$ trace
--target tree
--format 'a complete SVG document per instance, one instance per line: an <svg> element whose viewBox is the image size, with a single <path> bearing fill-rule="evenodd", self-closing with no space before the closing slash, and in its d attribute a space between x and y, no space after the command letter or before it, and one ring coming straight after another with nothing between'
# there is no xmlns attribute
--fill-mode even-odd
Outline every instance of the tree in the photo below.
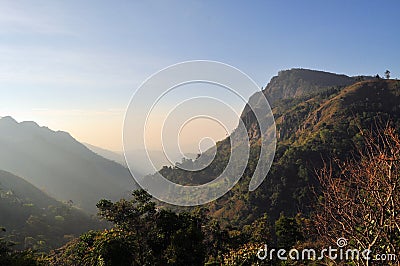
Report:
<svg viewBox="0 0 400 266"><path fill-rule="evenodd" d="M228 252L224 254L224 260L222 265L237 266L247 266L264 265L265 262L261 261L257 256L257 252L260 247L260 244L251 243L251 242L242 245L236 249L232 249ZM222 264L217 264L220 265Z"/></svg>
<svg viewBox="0 0 400 266"><path fill-rule="evenodd" d="M279 248L283 248L287 250L289 250L299 241L305 240L304 239L303 235L300 230L300 226L296 220L295 218L287 217L285 217L282 213L280 217L275 223L275 228L277 239L277 247Z"/></svg>
<svg viewBox="0 0 400 266"><path fill-rule="evenodd" d="M114 203L108 200L101 200L97 205L101 217L113 223L115 228L102 231L91 231L83 235L77 240L71 242L50 256L49 260L51 265L158 265L203 265L205 257L205 250L203 242L204 237L202 232L200 219L194 215L185 212L177 213L162 209L157 209L150 195L143 190L133 191L133 199L128 201L124 199Z"/></svg>
<svg viewBox="0 0 400 266"><path fill-rule="evenodd" d="M322 197L320 201L320 210L315 217L316 227L321 238L328 244L335 243L337 239L343 237L348 240L348 246L362 251L366 249L372 250L373 254L399 254L400 250L400 137L392 127L386 127L375 132L362 132L365 144L358 152L358 159L327 165L319 172L319 179L322 186ZM371 265L369 261L359 260L357 264ZM340 171L335 171L335 167Z"/></svg>
<svg viewBox="0 0 400 266"><path fill-rule="evenodd" d="M34 252L30 250L20 251L16 251L11 248L14 244L14 243L5 240L4 238L0 237L0 265L17 266L36 266L43 265L35 258L38 257L34 253ZM0 227L0 231L5 232L6 230L2 227Z"/></svg>
<svg viewBox="0 0 400 266"><path fill-rule="evenodd" d="M202 265L205 256L205 250L203 244L203 236L200 219L188 213L183 212L178 214L168 210L161 209L157 209L149 194L143 190L136 190L133 194L134 197L132 201L121 200L115 203L105 200L100 201L97 205L99 209L99 215L104 218L114 223L118 229L132 234L133 240L131 249L136 249L134 250L136 265Z"/></svg>
<svg viewBox="0 0 400 266"><path fill-rule="evenodd" d="M387 70L386 69L385 74L386 79L389 79L390 77L390 72L391 71Z"/></svg>

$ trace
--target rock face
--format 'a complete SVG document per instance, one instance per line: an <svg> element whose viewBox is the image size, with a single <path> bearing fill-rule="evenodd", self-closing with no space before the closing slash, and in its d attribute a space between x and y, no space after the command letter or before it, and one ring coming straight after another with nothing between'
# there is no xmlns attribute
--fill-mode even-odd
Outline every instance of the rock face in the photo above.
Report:
<svg viewBox="0 0 400 266"><path fill-rule="evenodd" d="M343 86L347 86L356 82L355 78L343 75L320 71L304 69L292 69L290 70L280 71L277 76L273 77L270 82L263 91L264 94L267 98L272 106L278 100L289 99L295 97L300 97L309 94L318 93L332 87Z"/></svg>
<svg viewBox="0 0 400 266"><path fill-rule="evenodd" d="M278 76L274 76L265 88L265 89L255 94L248 100L257 106L262 93L264 94L272 108L276 107L278 101L291 100L295 98L299 99L313 95L320 94L325 92L328 93L332 90L336 90L355 83L358 78L326 72L306 69L291 69L278 72ZM247 104L242 113L241 117L248 130L249 136L253 137L256 136L260 137L260 133L255 131L259 130L255 124L256 120L254 115ZM277 131L278 138L288 134L285 128ZM286 119L283 115L282 120Z"/></svg>
<svg viewBox="0 0 400 266"><path fill-rule="evenodd" d="M115 162L106 159L94 153L76 140L68 133L59 131L55 132L45 127L41 127L33 122L24 122L18 123L10 117L2 117L0 121L0 169L10 172L19 176L23 176L26 180L55 198L62 201L72 200L79 207L91 213L96 213L96 203L102 198L117 200L136 187L128 169Z"/></svg>

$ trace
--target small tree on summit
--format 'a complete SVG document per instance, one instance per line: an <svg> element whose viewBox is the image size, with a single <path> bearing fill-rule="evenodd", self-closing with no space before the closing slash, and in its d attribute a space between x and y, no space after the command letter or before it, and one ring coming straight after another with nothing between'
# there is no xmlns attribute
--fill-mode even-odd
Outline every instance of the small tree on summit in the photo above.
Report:
<svg viewBox="0 0 400 266"><path fill-rule="evenodd" d="M390 77L390 72L391 71L387 70L386 69L385 74L386 79L389 79Z"/></svg>

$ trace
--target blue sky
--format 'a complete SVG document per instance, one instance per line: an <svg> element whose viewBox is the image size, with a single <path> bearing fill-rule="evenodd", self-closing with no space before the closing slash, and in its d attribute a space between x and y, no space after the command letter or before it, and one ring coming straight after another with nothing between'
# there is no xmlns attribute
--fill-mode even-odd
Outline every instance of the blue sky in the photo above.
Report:
<svg viewBox="0 0 400 266"><path fill-rule="evenodd" d="M10 115L19 120L34 120L53 129L69 131L80 140L115 150L120 150L122 120L124 111L133 92L148 76L169 65L188 60L207 59L228 63L247 73L261 86L265 86L269 79L280 70L296 67L309 68L353 75L361 74L382 75L386 69L390 70L393 77L400 77L400 54L398 50L400 35L398 17L399 1L251 1L145 1L50 1L0 1L0 116Z"/></svg>

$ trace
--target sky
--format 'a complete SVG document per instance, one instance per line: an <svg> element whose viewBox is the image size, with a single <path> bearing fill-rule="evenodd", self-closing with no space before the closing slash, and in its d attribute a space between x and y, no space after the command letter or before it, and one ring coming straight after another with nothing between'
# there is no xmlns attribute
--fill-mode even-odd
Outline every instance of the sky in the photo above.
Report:
<svg viewBox="0 0 400 266"><path fill-rule="evenodd" d="M170 0L158 1L23 1L0 1L0 116L10 115L18 121L31 120L55 130L69 131L77 140L116 151L122 150L122 128L125 111L134 92L149 76L170 65L189 60L212 60L226 63L246 72L261 88L280 70L300 67L353 75L383 75L386 69L390 70L393 78L400 77L400 55L398 48L400 41L400 29L398 21L399 1L174 1ZM215 138L222 138L227 133L221 129ZM191 134L186 134L186 142L190 142ZM235 107L239 109L243 107L236 102Z"/></svg>

